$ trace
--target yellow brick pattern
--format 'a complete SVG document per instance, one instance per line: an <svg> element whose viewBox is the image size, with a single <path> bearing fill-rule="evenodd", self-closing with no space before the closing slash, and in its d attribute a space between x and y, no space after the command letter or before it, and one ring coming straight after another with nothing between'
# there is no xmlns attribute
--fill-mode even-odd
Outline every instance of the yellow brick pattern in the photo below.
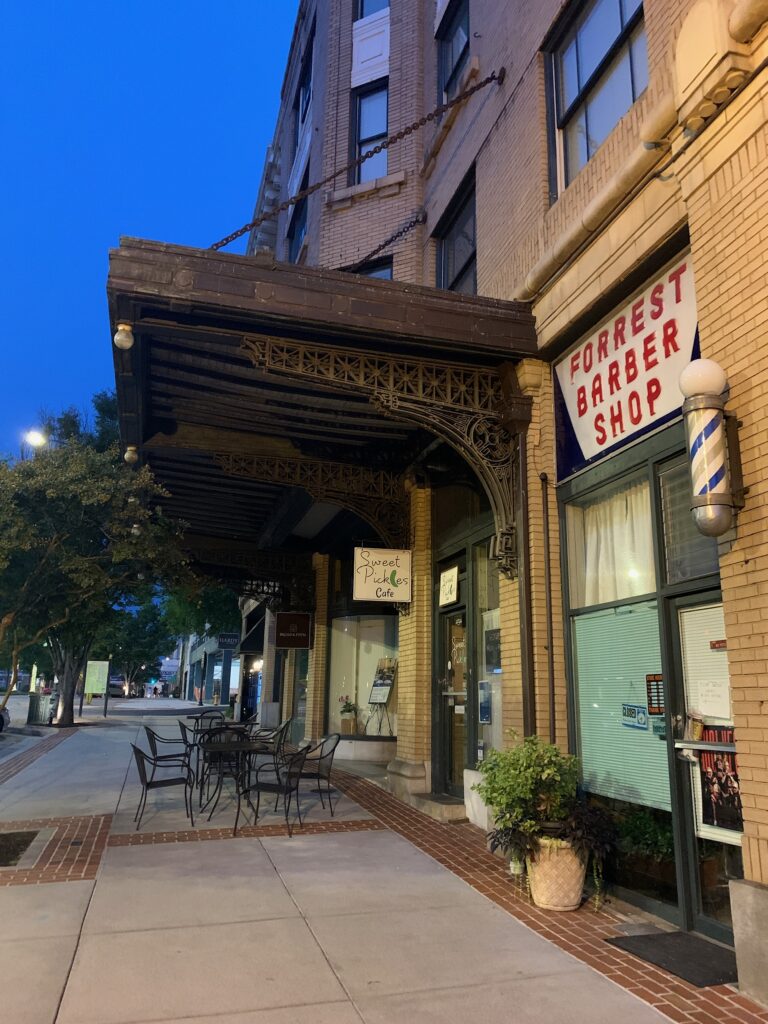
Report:
<svg viewBox="0 0 768 1024"><path fill-rule="evenodd" d="M315 743L324 733L326 705L328 649L330 628L328 600L329 569L330 565L329 555L314 554L313 558L316 598L314 626L314 643L309 655L307 695L305 737Z"/></svg>
<svg viewBox="0 0 768 1024"><path fill-rule="evenodd" d="M286 655L284 663L284 685L282 698L281 721L291 717L293 710L293 706L294 686L293 688L296 657L296 652L293 650L289 650Z"/></svg>
<svg viewBox="0 0 768 1024"><path fill-rule="evenodd" d="M413 762L426 762L430 759L431 743L432 634L431 490L414 486L410 492L410 505L413 559L412 563L413 589L410 612L400 617L399 636L397 757L402 760Z"/></svg>
<svg viewBox="0 0 768 1024"><path fill-rule="evenodd" d="M756 131L748 115L759 102L764 112L768 89L764 81L749 88L732 108L734 120L744 118L737 136L720 139L729 130L724 118L705 132L708 164L693 158L679 179L687 202L696 280L702 355L717 360L727 372L731 388L729 406L741 420L739 434L745 483L749 489L744 510L739 514L735 543L721 547L720 566L745 829L743 846L745 877L768 885L768 588L768 485L765 480L768 449L765 421L768 392L768 350L764 342L768 321L768 291L765 286L765 258L768 236L765 211L768 200L768 131L763 113Z"/></svg>

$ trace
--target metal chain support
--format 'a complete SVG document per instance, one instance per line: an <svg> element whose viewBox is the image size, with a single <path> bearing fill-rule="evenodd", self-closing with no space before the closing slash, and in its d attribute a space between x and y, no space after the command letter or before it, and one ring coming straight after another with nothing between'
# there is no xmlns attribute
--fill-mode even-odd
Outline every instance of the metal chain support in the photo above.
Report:
<svg viewBox="0 0 768 1024"><path fill-rule="evenodd" d="M346 269L351 272L355 272L365 264L376 257L381 252L395 242L409 233L416 227L426 222L426 213L422 210L417 213L411 220L365 256Z"/></svg>
<svg viewBox="0 0 768 1024"><path fill-rule="evenodd" d="M507 72L503 66L452 99L440 105L416 121L390 136L386 140L334 172L290 197L274 209L260 216L212 245L211 249L218 250L266 222L277 218L280 214L334 181L339 177L355 169L367 160L396 144L433 121L441 117L452 108L459 105L476 93L496 81L502 84Z"/></svg>

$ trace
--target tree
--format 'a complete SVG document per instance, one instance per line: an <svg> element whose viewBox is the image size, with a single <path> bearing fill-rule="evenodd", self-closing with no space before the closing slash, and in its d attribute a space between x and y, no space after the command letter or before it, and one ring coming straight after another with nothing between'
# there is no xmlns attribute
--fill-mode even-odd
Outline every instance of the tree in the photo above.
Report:
<svg viewBox="0 0 768 1024"><path fill-rule="evenodd" d="M241 616L237 594L227 587L210 583L199 584L199 580L196 586L194 582L189 582L172 590L169 594L165 606L165 614L168 625L174 635L180 637L192 634L214 636L221 632L240 631Z"/></svg>
<svg viewBox="0 0 768 1024"><path fill-rule="evenodd" d="M165 519L156 503L164 494L146 467L132 471L121 461L116 448L102 452L77 438L39 452L33 459L14 463L0 460L0 646L10 646L14 671L20 651L46 638L60 687L57 724L70 725L74 720L73 704L76 685L97 635L106 628L117 609L139 605L142 596L156 587L167 587L192 578L178 543L181 528Z"/></svg>
<svg viewBox="0 0 768 1024"><path fill-rule="evenodd" d="M72 406L55 415L45 410L41 410L40 419L43 430L52 446L61 446L73 440L94 448L102 453L119 443L119 424L117 399L115 391L104 390L96 393L91 400L93 411L92 416Z"/></svg>
<svg viewBox="0 0 768 1024"><path fill-rule="evenodd" d="M123 608L117 609L96 641L93 650L94 656L112 659L112 667L123 675L130 694L138 684L148 682L151 678L159 675L159 663L161 658L171 653L175 645L175 637L170 629L162 607L157 601L149 599L137 608Z"/></svg>

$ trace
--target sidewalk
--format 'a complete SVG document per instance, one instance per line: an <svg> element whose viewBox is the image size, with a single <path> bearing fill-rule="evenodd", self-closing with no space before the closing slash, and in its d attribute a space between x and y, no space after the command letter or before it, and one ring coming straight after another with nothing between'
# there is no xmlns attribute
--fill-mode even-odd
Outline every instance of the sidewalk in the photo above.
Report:
<svg viewBox="0 0 768 1024"><path fill-rule="evenodd" d="M37 864L0 871L0 1021L6 1024L108 1024L163 1021L178 1024L372 1024L552 1021L556 1024L652 1024L670 1019L699 1024L758 1024L768 1017L730 990L696 990L604 944L601 933L619 923L615 916L582 911L574 915L547 915L528 904L504 875L501 863L484 852L482 836L469 826L442 826L394 800L367 781L339 771L343 795L332 820L316 798L302 799L308 824L288 840L279 814L269 814L232 840L233 805L225 799L212 820L190 830L178 791L152 793L140 834L131 824L139 793L129 753L143 720L133 715L104 728L77 729L21 769L0 786L0 832L23 827L49 828L51 837ZM160 717L161 731L170 736L176 726ZM591 937L590 950L580 945L585 930Z"/></svg>

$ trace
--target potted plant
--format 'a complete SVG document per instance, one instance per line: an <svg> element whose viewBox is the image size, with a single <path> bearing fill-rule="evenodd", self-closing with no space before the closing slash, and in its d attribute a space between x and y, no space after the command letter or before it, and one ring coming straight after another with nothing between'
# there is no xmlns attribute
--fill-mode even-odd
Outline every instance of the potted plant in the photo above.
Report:
<svg viewBox="0 0 768 1024"><path fill-rule="evenodd" d="M356 704L351 700L349 696L343 696L338 699L341 705L340 718L341 716L341 733L344 735L352 735L356 733L356 723L358 708Z"/></svg>
<svg viewBox="0 0 768 1024"><path fill-rule="evenodd" d="M495 827L489 835L491 849L501 849L510 855L511 863L525 861L533 900L540 907L559 911L576 909L581 903L587 866L591 857L598 898L601 889L603 860L615 844L615 828L609 813L578 798L578 759L533 736L506 750L493 752L477 767L483 777L475 788L494 815Z"/></svg>

